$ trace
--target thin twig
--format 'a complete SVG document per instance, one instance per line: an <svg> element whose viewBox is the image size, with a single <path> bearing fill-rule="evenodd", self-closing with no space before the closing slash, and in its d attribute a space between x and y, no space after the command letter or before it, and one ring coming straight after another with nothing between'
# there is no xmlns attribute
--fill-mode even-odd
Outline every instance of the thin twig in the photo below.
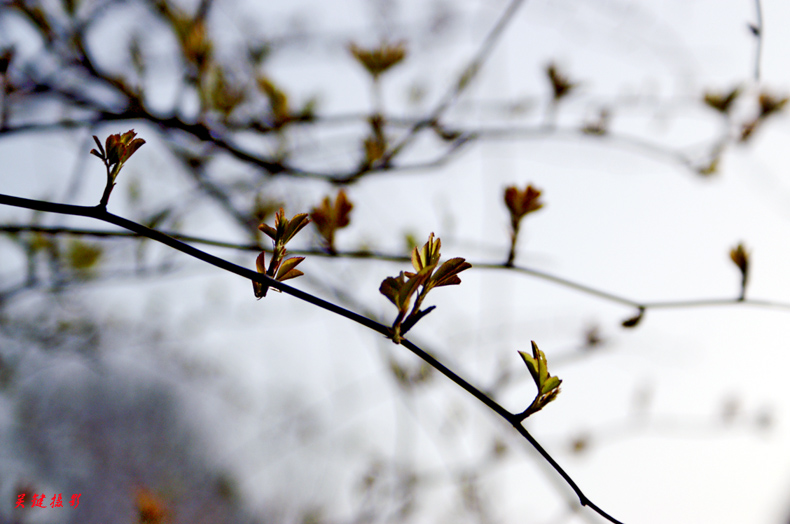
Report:
<svg viewBox="0 0 790 524"><path fill-rule="evenodd" d="M516 265L509 266L505 263L470 261L473 269L503 270L531 276L543 280L607 301L643 310L654 309L678 309L708 307L735 306L739 305L790 310L790 303L760 299L735 297L731 298L715 298L663 301L642 301L619 295L537 269ZM51 235L66 235L87 236L101 238L147 238L147 236L129 232L99 230L79 228L27 225L0 225L0 232L15 234L27 232ZM373 260L393 262L411 262L410 256L406 255L376 252L367 250L355 251L338 251L332 253L319 249L289 249L289 253L296 255L341 259ZM216 240L182 234L177 232L161 231L167 236L185 242L241 251L259 252L264 251L271 252L271 249L256 243L240 243Z"/></svg>

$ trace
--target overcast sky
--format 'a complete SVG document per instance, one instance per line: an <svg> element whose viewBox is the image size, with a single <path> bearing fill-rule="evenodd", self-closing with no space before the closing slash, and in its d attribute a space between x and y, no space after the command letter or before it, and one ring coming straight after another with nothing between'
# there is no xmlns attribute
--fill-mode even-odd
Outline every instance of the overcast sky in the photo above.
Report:
<svg viewBox="0 0 790 524"><path fill-rule="evenodd" d="M446 118L469 129L519 128L507 138L479 141L436 170L370 176L347 190L355 205L351 227L337 236L341 250L368 245L387 252L402 249L406 232L423 242L431 231L442 238L445 257L463 256L475 263L504 261L509 241L503 187L531 183L543 191L546 208L524 220L517 263L643 303L738 297L741 279L728 251L742 241L752 255L747 297L790 304L790 192L787 119L782 115L766 123L749 146L728 146L718 173L706 179L661 151L678 150L693 156L720 131L721 118L699 102L705 90L726 91L739 84L745 92L738 116L748 117L763 89L782 97L789 91L790 6L778 0L762 2L763 32L760 80L756 82L755 2L743 1L525 1L473 85ZM516 351L526 351L534 339L547 354L551 371L565 380L558 400L526 424L596 504L626 523L704 522L780 524L790 516L790 383L786 378L788 309L746 305L650 309L635 330L619 325L637 312L632 308L526 275L474 269L462 274L463 285L431 293L438 308L411 333L478 386L490 386L502 361L526 380L501 392L500 401L511 410L523 410L535 393ZM515 452L483 477L483 487L500 501L494 515L498 522L551 522L561 514L569 491L512 432L439 377L429 393L402 396L386 377L387 356L401 349L360 327L277 294L256 302L247 281L186 261L184 274L165 282L90 286L86 292L102 320L160 324L168 356L207 366L211 378L190 378L183 390L212 460L238 475L247 506L265 515L273 499L286 508L322 504L339 523L355 508L347 491L370 457L381 456L425 470L450 471L457 465L474 464L489 436L500 430ZM297 101L319 96L319 113L330 115L371 110L370 89L362 69L347 56L346 43L375 44L381 35L407 42L409 59L384 79L384 107L395 115L417 115L441 98L507 5L502 0L423 3L348 2L217 2L211 18L226 54L252 37L284 38L301 27L310 38L274 54L267 70ZM62 133L36 145L31 134L0 139L0 193L54 199L70 191L60 166L76 171L88 134ZM110 211L128 213L124 182L137 179L152 208L190 190L189 180L172 172L154 129L136 128L149 141L125 170ZM316 259L299 268L344 287L360 303L386 318L395 315L377 289L382 279L407 268L400 264ZM579 137L576 132L540 133L549 92L543 69L554 60L580 87L557 114L558 128L572 131L609 108L612 138ZM348 166L359 152L352 131L340 135L296 134L293 143L309 166ZM157 347L119 337L110 361L119 368L133 367L145 375L161 356ZM183 230L212 238L243 239L210 209L184 211ZM305 210L334 188L286 180L275 187L292 213ZM167 78L166 40L145 47L163 80L151 85L151 104L166 107L178 91ZM72 203L89 204L102 186L101 164L90 161ZM99 59L107 59L136 20L131 16L103 32ZM599 352L577 358L584 332L596 325L607 342ZM423 516L447 515L455 499L438 488ZM451 22L448 32L429 39L424 31L446 11ZM11 282L24 261L4 256L0 276ZM255 255L213 251L252 268ZM589 450L574 455L569 446L576 437L588 437ZM0 210L0 217L16 223L29 216L17 210ZM414 160L430 154L432 145L428 140L412 153ZM86 221L45 218L43 223L85 225ZM594 522L585 512L564 522ZM420 102L408 101L415 88L426 94ZM305 279L294 284L322 294ZM229 178L245 170L229 163ZM731 423L723 423L726 410L736 410Z"/></svg>

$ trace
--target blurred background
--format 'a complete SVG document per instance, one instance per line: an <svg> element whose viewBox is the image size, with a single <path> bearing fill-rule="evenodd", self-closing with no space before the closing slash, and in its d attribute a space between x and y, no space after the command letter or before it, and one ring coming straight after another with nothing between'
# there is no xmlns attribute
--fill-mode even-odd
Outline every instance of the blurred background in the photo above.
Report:
<svg viewBox="0 0 790 524"><path fill-rule="evenodd" d="M442 258L465 257L474 267L461 275L462 285L432 290L425 305L437 305L407 336L513 412L525 410L536 388L518 353L537 341L563 386L558 398L524 424L597 505L622 522L790 523L790 383L786 379L790 301L790 194L787 104L790 6L777 1L388 0L261 2L242 0L5 0L0 8L0 194L94 207L100 201L107 177L93 140L132 129L146 141L122 169L107 210L165 232L248 269L271 240L257 228L283 206L286 214L332 215L341 189L353 207L327 230L308 225L287 247L305 259L291 285L390 325L397 311L378 290L383 279L410 269L409 252L433 233L442 240ZM249 281L96 220L1 206L0 211L0 523L556 523L603 522L516 432L484 406L400 346L352 322L273 290L257 301ZM511 226L504 189L539 189L541 208L522 218L510 268ZM44 508L31 508L32 495L44 493ZM48 507L55 494L63 494L63 508Z"/></svg>

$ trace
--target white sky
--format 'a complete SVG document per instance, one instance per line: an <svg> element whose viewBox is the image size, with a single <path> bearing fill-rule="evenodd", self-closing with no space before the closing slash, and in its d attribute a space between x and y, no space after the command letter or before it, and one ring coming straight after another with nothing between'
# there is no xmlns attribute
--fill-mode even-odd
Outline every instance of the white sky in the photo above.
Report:
<svg viewBox="0 0 790 524"><path fill-rule="evenodd" d="M527 350L533 338L547 354L551 370L564 380L561 397L527 425L595 503L625 523L781 523L790 512L790 414L786 328L790 312L747 306L650 310L635 331L618 326L635 311L534 278L473 269L462 275L462 286L434 291L430 301L439 307L412 332L478 386L490 383L500 360L527 376L515 350ZM480 142L437 171L369 177L347 191L355 205L351 230L338 234L339 247L352 248L363 242L391 251L401 247L404 232L442 236L445 256L463 256L473 261L503 261L508 241L502 191L506 185L531 183L543 190L547 207L524 221L518 263L637 300L652 301L735 297L740 278L727 253L741 240L753 254L748 297L790 302L790 217L786 117L771 119L749 147L729 147L718 175L705 180L677 164L603 140L549 137ZM483 453L478 447L500 424L438 376L431 392L404 398L383 377L385 352L400 350L361 328L276 294L256 303L248 282L190 263L187 276L143 285L139 302L133 289L99 286L88 291L108 317L161 322L174 352L219 369L224 378L209 382L201 399L217 461L240 473L247 502L263 511L270 501L328 504L329 515L341 521L350 509L347 487L369 456L379 453L431 469L448 470ZM544 113L538 108L520 117L493 118L470 102L528 99L540 105L548 93L541 69L553 59L582 87L560 112L560 125L575 126L596 114L601 100L648 99L635 107L613 106L613 131L679 147L705 142L716 129L716 116L696 102L704 89L726 90L738 82L751 97L763 87L776 94L789 92L790 6L778 0L763 2L764 32L761 83L752 82L755 43L746 26L755 20L755 2L739 1L526 1L474 85L448 119L469 126L535 124ZM336 2L267 5L218 1L215 22L231 49L246 34L288 34L297 13L308 27L333 36L334 45L292 49L273 59L269 73L300 101L318 93L326 114L368 111L369 94L363 73L342 51L347 41L376 42L372 2ZM396 115L413 113L404 96L414 81L424 83L428 107L450 83L506 5L503 1L466 1L453 4L461 16L449 42L412 42L429 7L410 1L393 11L392 38L409 41L410 59L385 79L384 104ZM551 522L562 510L561 492L526 443L500 428L514 452L483 480L496 501L498 522ZM52 175L64 145L78 143L74 136L47 140L47 155L31 154L30 136L0 141L0 157L14 156L14 170L2 167L0 192L24 196L63 195L67 182ZM403 268L396 264L308 259L302 269L343 284L367 307L389 317L391 307L378 292L379 281ZM124 175L138 178L147 194L165 201L173 187L162 148L151 139ZM319 429L304 445L259 421L280 417L291 401L316 418ZM200 210L186 216L184 231L216 238L237 235ZM309 162L320 164L350 162L359 144L326 140ZM595 323L609 342L601 352L576 360L565 358ZM280 186L289 203L311 206L330 189L294 182ZM535 394L526 381L499 398L509 409L522 410ZM631 429L634 399L645 390L653 396L644 427ZM101 183L100 165L91 165L78 203L88 203ZM118 363L156 361L156 356L119 343ZM727 428L718 423L727 400L736 398L742 414ZM581 456L567 452L572 437L591 434L593 447ZM752 428L748 420L769 409L775 424L767 432ZM446 516L454 498L437 489L436 513ZM124 214L122 179L110 210ZM251 266L254 256L223 254ZM586 512L565 522L596 521ZM2 216L21 220L26 214L3 210ZM310 134L293 138L310 146Z"/></svg>

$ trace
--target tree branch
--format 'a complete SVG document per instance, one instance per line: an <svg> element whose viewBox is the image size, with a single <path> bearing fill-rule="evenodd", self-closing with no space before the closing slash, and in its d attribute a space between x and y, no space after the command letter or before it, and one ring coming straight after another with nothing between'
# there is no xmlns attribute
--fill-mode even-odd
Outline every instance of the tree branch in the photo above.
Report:
<svg viewBox="0 0 790 524"><path fill-rule="evenodd" d="M294 297L358 323L389 338L389 327L332 303L282 283L264 274L253 271L202 251L163 233L110 213L101 207L76 206L28 199L0 194L0 204L46 212L91 218L115 225L156 241L216 267L279 290ZM568 484L578 496L581 504L588 507L612 523L622 524L590 501L562 468L529 433L523 426L519 416L510 412L477 388L454 372L431 355L406 339L400 339L402 345L485 405L510 424L528 441Z"/></svg>
<svg viewBox="0 0 790 524"><path fill-rule="evenodd" d="M707 307L736 306L740 305L790 310L790 303L761 299L735 297L731 298L706 298L683 300L655 301L643 301L616 294L543 271L523 266L477 261L470 261L473 269L502 270L530 276L556 284L607 301L643 310L654 309L679 309ZM54 235L66 235L87 236L101 238L149 238L136 233L78 228L26 225L0 225L0 232L11 234L26 232ZM321 249L289 249L289 253L295 255L342 259L373 260L396 262L411 262L410 255L405 255L375 252L367 250L355 251L338 251L331 253ZM187 235L175 232L160 231L168 237L185 242L242 251L258 252L263 251L273 251L257 243L241 243L222 241Z"/></svg>

